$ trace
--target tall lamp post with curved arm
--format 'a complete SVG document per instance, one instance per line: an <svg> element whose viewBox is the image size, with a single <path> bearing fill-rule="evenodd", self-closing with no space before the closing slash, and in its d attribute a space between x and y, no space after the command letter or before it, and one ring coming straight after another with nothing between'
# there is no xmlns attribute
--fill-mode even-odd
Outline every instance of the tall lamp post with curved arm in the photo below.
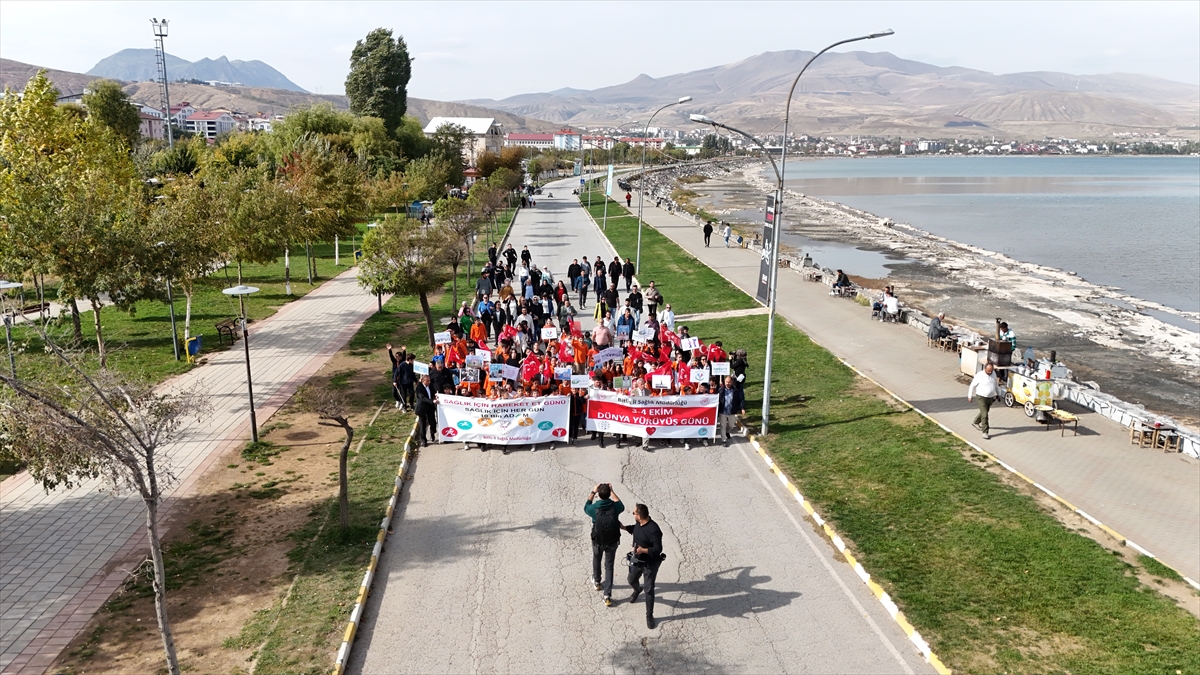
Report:
<svg viewBox="0 0 1200 675"><path fill-rule="evenodd" d="M645 125L642 140L643 151L642 155L641 172L639 181L638 234L635 265L635 273L640 273L640 256L642 236L642 228L643 222L642 218L644 197L645 190L644 185L646 166L646 156L648 128L656 115L668 107L685 103L692 100L692 96L684 96L673 102L662 106L652 114Z"/></svg>
<svg viewBox="0 0 1200 675"><path fill-rule="evenodd" d="M808 60L794 79L788 94L785 110L781 159L778 166L761 142L744 132L714 121L702 115L691 115L692 120L728 130L740 134L758 145L770 159L777 178L775 201L775 215L769 251L764 253L771 256L768 298L769 313L768 330L764 370L762 418L760 433L765 436L768 432L773 354L773 343L776 309L778 266L778 254L783 221L784 173L786 169L786 160L791 101L800 78L815 60L829 50L844 44L893 35L895 31L889 30L835 42L816 53Z"/></svg>

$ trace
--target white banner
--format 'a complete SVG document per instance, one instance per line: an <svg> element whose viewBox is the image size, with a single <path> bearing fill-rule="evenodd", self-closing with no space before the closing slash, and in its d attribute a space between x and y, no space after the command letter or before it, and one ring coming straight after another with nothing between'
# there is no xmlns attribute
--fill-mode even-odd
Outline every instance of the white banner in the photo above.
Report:
<svg viewBox="0 0 1200 675"><path fill-rule="evenodd" d="M570 398L565 396L551 396L532 398L495 400L452 396L443 394L438 396L438 418L439 438L444 441L451 441L507 445L512 444L531 444L566 441L569 416Z"/></svg>
<svg viewBox="0 0 1200 675"><path fill-rule="evenodd" d="M608 167L608 172L605 195L611 197L612 193L612 187L614 180L614 165L610 164Z"/></svg>
<svg viewBox="0 0 1200 675"><path fill-rule="evenodd" d="M637 397L608 391L592 390L590 394L587 412L586 430L632 435L644 438L714 438L716 428L718 395L708 395L649 397Z"/></svg>

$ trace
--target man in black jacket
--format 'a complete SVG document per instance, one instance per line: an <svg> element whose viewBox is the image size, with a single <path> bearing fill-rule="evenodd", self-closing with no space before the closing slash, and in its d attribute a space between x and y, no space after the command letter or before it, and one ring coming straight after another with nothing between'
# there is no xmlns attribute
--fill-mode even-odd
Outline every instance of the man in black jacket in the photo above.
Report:
<svg viewBox="0 0 1200 675"><path fill-rule="evenodd" d="M622 268L622 275L624 276L627 293L631 290L633 276L635 272L635 266L628 257L627 257Z"/></svg>
<svg viewBox="0 0 1200 675"><path fill-rule="evenodd" d="M395 407L400 410L406 405L403 397L402 382L402 370L407 360L407 353L406 346L402 346L399 354L394 353L391 343L386 345L388 356L392 366L391 377L393 388L392 392L395 402Z"/></svg>
<svg viewBox="0 0 1200 675"><path fill-rule="evenodd" d="M643 591L643 586L638 582L644 578L644 589L646 594L646 623L648 628L653 629L656 624L653 614L655 581L657 573L663 559L662 532L658 525L650 519L647 506L643 504L636 504L634 511L635 524L623 528L633 536L633 559L629 569L628 582L633 589L633 593L629 601L632 605Z"/></svg>
<svg viewBox="0 0 1200 675"><path fill-rule="evenodd" d="M515 269L516 264L518 257L518 255L512 244L508 244L503 254L508 263L509 269Z"/></svg>
<svg viewBox="0 0 1200 675"><path fill-rule="evenodd" d="M419 419L418 436L423 447L428 445L429 440L437 441L437 422L435 397L438 392L431 387L430 376L426 374L421 376L420 381L416 387L416 396L415 411Z"/></svg>
<svg viewBox="0 0 1200 675"><path fill-rule="evenodd" d="M703 230L704 242L704 246L709 248L711 236L713 232L713 228L712 221L706 221Z"/></svg>
<svg viewBox="0 0 1200 675"><path fill-rule="evenodd" d="M582 271L581 265L579 264L578 259L574 259L568 268L567 274L569 282L569 289L575 290L575 281L580 275Z"/></svg>
<svg viewBox="0 0 1200 675"><path fill-rule="evenodd" d="M612 262L608 266L608 274L609 280L613 285L619 283L619 277L621 276L623 269L619 256L615 256Z"/></svg>

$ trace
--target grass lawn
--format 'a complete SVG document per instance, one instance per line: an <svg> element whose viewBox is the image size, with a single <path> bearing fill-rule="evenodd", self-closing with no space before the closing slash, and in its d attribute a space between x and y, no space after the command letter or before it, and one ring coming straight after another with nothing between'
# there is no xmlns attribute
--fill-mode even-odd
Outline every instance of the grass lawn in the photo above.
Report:
<svg viewBox="0 0 1200 675"><path fill-rule="evenodd" d="M651 227L643 225L641 269L638 278L644 288L653 280L667 302L671 303L676 314L753 308L759 306L754 300L735 288L688 253ZM621 257L636 259L638 220L623 206L609 199L606 235ZM593 191L590 212L598 224L604 221L604 192ZM587 193L581 195L586 210Z"/></svg>
<svg viewBox="0 0 1200 675"><path fill-rule="evenodd" d="M769 453L854 550L860 561L900 606L942 660L955 671L975 673L1200 673L1200 622L1172 600L1142 583L1134 573L1163 575L1153 562L1111 551L1060 523L1025 490L1010 484L988 468L988 460L916 413L901 408L794 327L777 323L772 408L772 435L765 441ZM692 334L708 341L721 338L727 349L747 348L752 368L746 392L747 424L754 430L760 423L767 316L689 322ZM664 295L697 300L695 306L678 299L688 312L753 306L751 300L709 268L697 264L654 267L655 279L670 289L700 288L704 295L680 290ZM691 257L648 227L642 237L655 242L656 258L673 261ZM609 235L622 253L629 240L629 224L614 225L610 203Z"/></svg>

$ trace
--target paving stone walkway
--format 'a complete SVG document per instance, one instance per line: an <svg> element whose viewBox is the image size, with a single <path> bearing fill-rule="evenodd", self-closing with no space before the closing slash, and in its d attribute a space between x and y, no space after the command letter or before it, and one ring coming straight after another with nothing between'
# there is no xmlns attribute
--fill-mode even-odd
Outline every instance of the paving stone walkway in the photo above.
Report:
<svg viewBox="0 0 1200 675"><path fill-rule="evenodd" d="M977 409L966 400L966 385L957 382L958 356L928 347L924 335L907 327L870 320L870 310L846 299L831 297L823 284L807 282L794 269L779 270L778 313L817 342L931 416L1152 553L1193 580L1200 581L1200 461L1177 453L1168 454L1131 445L1127 429L1108 419L1068 403L1062 406L1080 416L1079 436L1065 435L1032 422L1019 408L1007 409L1002 405L991 408L991 440L983 440L971 424ZM644 210L645 221L753 297L757 285L760 257L754 250L704 247L701 226L652 206ZM701 307L675 307L676 311L703 311Z"/></svg>
<svg viewBox="0 0 1200 675"><path fill-rule="evenodd" d="M139 498L130 495L114 496L93 480L71 490L56 490L48 494L25 474L15 475L0 485L0 673L42 673L127 576L118 564L145 549L144 511ZM341 348L376 309L376 298L357 286L356 268L328 281L302 298L288 304L270 318L250 325L250 347L257 415L260 426L291 397L295 390ZM188 422L167 453L179 481L161 511L169 525L172 507L190 490L208 468L249 439L249 430L244 353L240 343L235 349L210 355L207 364L162 385L177 389L204 389L210 394L214 410L205 420Z"/></svg>

